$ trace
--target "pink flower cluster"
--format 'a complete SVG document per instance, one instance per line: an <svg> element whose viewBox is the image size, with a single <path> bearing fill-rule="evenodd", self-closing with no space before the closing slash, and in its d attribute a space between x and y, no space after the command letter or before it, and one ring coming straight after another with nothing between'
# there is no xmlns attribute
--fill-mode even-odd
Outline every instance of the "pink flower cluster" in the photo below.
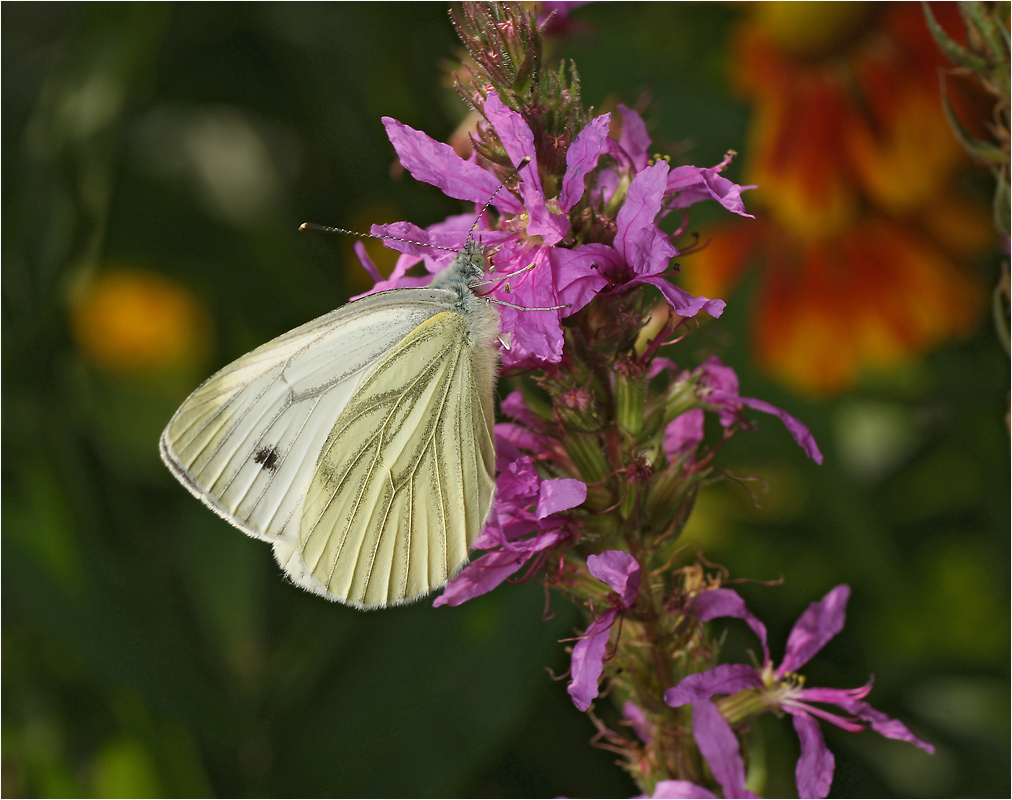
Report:
<svg viewBox="0 0 1012 800"><path fill-rule="evenodd" d="M493 91L483 103L486 120L514 165L531 159L521 171L517 193L499 189L499 178L472 158L464 159L449 146L390 118L383 120L401 164L418 180L437 186L448 196L482 205L490 199L498 214L494 227L487 215L479 221L478 236L493 253L494 271L505 275L529 268L516 283L493 290L491 296L522 308L501 307L501 331L512 338L510 349L502 354L504 368L555 365L562 359L563 343L561 320L578 312L600 293L626 291L639 284L649 284L661 292L677 315L689 318L703 311L715 317L723 313L724 301L689 295L664 277L671 259L679 253L672 240L657 224L666 214L704 199L714 199L733 212L746 216L739 186L719 175L729 160L708 169L686 166L671 168L665 161L649 164L647 128L636 112L620 104L621 132L617 139L610 136L612 114L598 115L578 133L566 152L566 170L557 195L548 197L540 171L534 134L522 115L506 106ZM407 270L421 261L431 274L444 270L454 255L431 246L460 250L475 219L466 213L424 229L405 222L373 226L373 235L398 237L409 242L388 240L389 246L403 253L389 279L383 280L361 249L360 260L377 281L373 291L428 282L407 276ZM597 208L615 204L620 199L611 242L575 243L569 214L580 203ZM551 311L527 310L563 306Z"/></svg>
<svg viewBox="0 0 1012 800"><path fill-rule="evenodd" d="M405 221L371 228L401 254L389 279L382 279L360 246L356 252L376 282L374 290L426 284L452 260L472 235L480 240L499 279L480 291L501 304L500 331L510 346L501 353L505 369L541 369L550 379L573 364L562 322L593 302L646 285L664 297L673 319L722 314L724 301L690 295L667 279L685 224L684 208L703 200L713 199L732 212L746 217L740 187L722 176L729 158L712 168L676 166L649 156L650 139L641 116L624 106L591 119L561 140L568 143L555 175L539 162L539 140L527 119L491 89L480 97L483 113L475 139L519 169L516 180L500 186L505 164L497 172L393 118L383 122L402 165L418 180L432 184L451 197L477 204L476 212L453 216L424 230ZM578 709L587 710L597 697L606 663L615 655L623 627L669 610L667 594L659 612L645 582L659 571L620 548L637 549L607 528L604 552L586 555L586 572L573 569L569 553L588 553L581 515L573 511L587 503L588 485L575 477L543 477L584 474L565 453L570 432L558 412L568 410L566 396L589 392L574 380L554 400L556 417L533 414L516 391L500 404L512 421L496 425L496 496L491 518L474 546L483 552L449 583L435 604L455 606L487 592L514 575L535 575L548 560L581 579L579 600L587 604L592 621L573 646L569 693ZM802 744L796 776L802 797L825 797L835 768L815 719L820 718L851 731L869 726L881 734L932 749L903 726L863 702L872 685L852 690L806 689L794 673L842 628L849 588L840 585L806 612L792 631L782 665L772 666L764 627L733 589L699 586L669 608L700 623L723 616L742 619L761 640L763 666L725 665L686 677L665 692L664 701L672 707L691 704L695 742L725 796L749 797L735 724L766 710L790 713ZM683 369L656 354L656 345L628 371L648 383L664 373L668 388L653 395L665 413L646 436L601 469L625 476L615 484L633 492L662 471L672 487L699 474L710 455L703 448L705 414L715 414L726 436L747 425L746 408L777 416L809 457L820 464L823 456L805 424L763 400L740 396L737 374L714 357L694 369ZM688 781L659 781L654 797L706 797L709 791ZM753 701L746 717L729 719L721 709L742 693ZM626 710L643 742L650 742L647 716L631 703ZM676 210L683 221L673 234L665 233L659 222ZM614 394L619 378L595 378L600 395ZM828 712L812 703L833 704L851 716ZM642 451L656 453L655 460L632 465ZM694 485L682 484L682 498L694 492ZM428 275L407 274L420 263Z"/></svg>

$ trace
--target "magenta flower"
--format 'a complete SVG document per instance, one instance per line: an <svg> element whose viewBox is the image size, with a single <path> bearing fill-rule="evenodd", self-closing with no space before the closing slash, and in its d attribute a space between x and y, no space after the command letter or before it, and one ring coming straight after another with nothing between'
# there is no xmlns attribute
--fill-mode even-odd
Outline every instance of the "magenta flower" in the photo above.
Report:
<svg viewBox="0 0 1012 800"><path fill-rule="evenodd" d="M521 455L515 443L503 434L518 426L496 425L497 459L496 502L490 519L474 546L487 552L477 558L449 582L442 594L434 602L434 606L457 605L492 590L537 556L572 538L566 518L558 514L582 504L586 498L586 485L577 479L543 479L537 474L531 457Z"/></svg>
<svg viewBox="0 0 1012 800"><path fill-rule="evenodd" d="M715 198L730 210L744 214L739 187L718 175L727 161L713 168L677 167L672 171L664 161L648 167L647 151L650 141L641 118L630 109L619 106L624 121L619 141L609 138L610 114L598 116L581 129L566 151L566 168L556 196L547 196L538 161L535 135L523 116L505 105L495 92L490 92L482 107L489 126L514 164L530 159L519 175L518 195L498 188L500 179L473 160L462 159L451 147L388 117L382 119L402 165L417 179L436 186L449 196L482 205L490 199L501 217L493 230L485 217L476 228L482 242L493 250L495 273L505 275L525 270L502 285L492 284L488 296L521 308L501 306L501 331L509 336L510 347L501 355L505 367L525 367L559 363L564 345L560 320L579 311L601 291L623 291L643 282L659 288L678 315L691 316L703 311L719 317L724 301L695 298L663 277L677 249L655 222L674 208L682 208L702 199ZM443 270L463 244L475 220L465 213L423 230L405 222L373 227L372 234L410 240L387 240L389 246L403 253L389 279L382 281L363 251L358 256L377 283L374 290L422 284L426 280L405 276L408 269L422 260L430 274ZM612 245L595 243L573 247L569 213L590 191L589 201L599 208L612 199L619 186L627 187L614 223L616 232ZM615 160L600 166L603 155Z"/></svg>
<svg viewBox="0 0 1012 800"><path fill-rule="evenodd" d="M662 215L669 165L662 161L641 170L629 184L625 200L616 217L616 233L612 245L593 243L582 245L558 254L556 259L565 270L589 264L595 266L608 281L611 291L624 291L641 284L649 284L660 290L674 312L682 317L692 317L702 311L718 318L726 305L723 301L694 296L669 282L665 276L672 258L678 254L670 236L662 231L655 221Z"/></svg>
<svg viewBox="0 0 1012 800"><path fill-rule="evenodd" d="M853 689L804 688L804 680L794 672L806 663L843 628L850 588L841 584L829 592L822 600L812 604L801 616L789 635L785 656L780 666L776 668L768 658L761 669L741 664L722 665L704 672L690 675L665 693L665 702L673 708L691 702L694 716L704 707L703 715L711 715L712 696L741 693L743 699L753 696L764 704L766 709L779 709L790 714L801 744L801 753L796 769L798 791L802 798L822 798L828 795L835 766L833 755L826 746L815 718L820 718L848 731L856 732L868 727L886 737L910 742L933 754L935 748L918 738L902 723L876 710L863 700L871 690L872 683ZM729 759L730 747L719 738L712 738L705 745L720 758ZM814 705L815 703L835 705L851 716L845 717ZM713 768L711 757L704 750L704 736L697 733L697 742ZM761 637L766 652L765 636Z"/></svg>
<svg viewBox="0 0 1012 800"><path fill-rule="evenodd" d="M640 564L628 553L617 550L610 550L587 558L588 571L609 586L612 592L609 596L612 607L594 620L574 646L572 657L571 682L567 690L579 710L586 711L590 704L598 695L598 683L603 667L604 658L612 626L621 613L632 607L638 595L641 573Z"/></svg>
<svg viewBox="0 0 1012 800"><path fill-rule="evenodd" d="M703 439L704 410L717 412L721 425L727 430L739 420L743 405L779 418L797 443L813 461L821 465L823 457L810 431L801 421L784 411L762 400L739 396L738 379L733 369L724 365L717 357L712 357L694 371L685 373L683 380L697 380L700 388L700 399L704 406L687 411L674 418L665 428L664 447L668 459L673 461L687 453L693 452Z"/></svg>
<svg viewBox="0 0 1012 800"><path fill-rule="evenodd" d="M738 185L719 175L731 162L734 153L728 153L722 162L712 168L700 168L689 165L674 167L668 174L664 193L666 214L668 210L684 208L707 199L715 199L728 210L738 215L754 218L745 211L740 192L756 187ZM611 143L610 153L622 168L634 175L646 168L649 163L649 150L651 142L645 123L637 112L622 104L617 104L622 121L622 130L619 140ZM616 175L611 182L616 183Z"/></svg>
<svg viewBox="0 0 1012 800"><path fill-rule="evenodd" d="M507 191L499 191L492 202L502 216L501 230L494 231L478 226L482 242L495 247L495 271L504 275L533 267L512 281L509 288L497 287L490 295L526 310L501 307L501 330L512 335L511 348L503 353L504 366L530 366L561 361L563 339L560 320L584 307L607 282L590 264L572 263L556 266L551 255L570 230L568 213L585 192L586 178L606 151L610 114L601 115L582 129L567 151L567 167L558 197L547 198L541 180L533 131L521 115L504 105L493 91L484 102L484 113L514 165L529 157L530 163L520 171L519 198ZM459 157L452 148L391 118L383 120L401 163L416 179L433 184L452 197L484 205L499 186L495 174ZM403 223L374 227L372 232L455 249L462 248L473 218L462 224L457 216L450 226L425 231ZM389 246L415 258L399 260L393 279L398 280L411 265L422 259L431 273L441 271L452 257L452 253L426 251L408 243L391 241ZM530 311L525 309L565 306L553 311Z"/></svg>
<svg viewBox="0 0 1012 800"><path fill-rule="evenodd" d="M687 165L673 168L668 175L665 197L671 197L668 203L669 208L684 208L701 201L709 199L716 200L727 209L741 216L755 218L745 211L741 196L742 191L756 187L754 185L740 186L725 178L719 174L731 163L733 154L729 153L721 163L712 168L699 168Z"/></svg>

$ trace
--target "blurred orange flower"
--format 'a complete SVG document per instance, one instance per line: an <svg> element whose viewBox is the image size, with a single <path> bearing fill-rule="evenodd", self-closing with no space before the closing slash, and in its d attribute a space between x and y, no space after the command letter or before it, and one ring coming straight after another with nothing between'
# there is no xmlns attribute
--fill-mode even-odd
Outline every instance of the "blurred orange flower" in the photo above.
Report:
<svg viewBox="0 0 1012 800"><path fill-rule="evenodd" d="M945 65L917 4L773 3L749 5L749 19L733 33L733 80L739 92L754 103L743 182L760 185L748 199L760 222L736 221L717 230L686 275L692 292L713 296L725 295L752 262L762 269L753 324L756 353L764 366L795 389L817 395L839 391L855 383L863 369L887 367L943 340L967 332L977 318L984 296L981 283L965 270L968 262L992 241L988 208L959 189L955 178L966 160L943 115L937 70ZM951 32L960 20L953 4L942 4L935 14ZM953 105L966 111L970 102L956 94Z"/></svg>
<svg viewBox="0 0 1012 800"><path fill-rule="evenodd" d="M137 269L110 269L98 275L81 293L72 306L71 317L73 333L80 349L87 359L109 372L132 373L161 371L190 363L206 352L209 339L210 321L204 308L188 289L159 274Z"/></svg>

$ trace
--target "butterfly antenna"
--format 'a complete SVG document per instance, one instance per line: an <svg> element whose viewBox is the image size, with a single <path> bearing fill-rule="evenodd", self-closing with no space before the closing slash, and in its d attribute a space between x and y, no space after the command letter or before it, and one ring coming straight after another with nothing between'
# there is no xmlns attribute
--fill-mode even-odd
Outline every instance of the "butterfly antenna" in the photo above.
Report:
<svg viewBox="0 0 1012 800"><path fill-rule="evenodd" d="M457 249L388 235L380 235L350 230L333 226L327 226L309 222L304 222L299 227L299 231L313 231L344 234L356 237L395 241L456 253L461 252ZM498 187L481 209L467 235L466 241L470 243L473 234L482 217L491 205L498 193L524 167L530 163L530 157L524 157L508 176Z"/></svg>
<svg viewBox="0 0 1012 800"><path fill-rule="evenodd" d="M517 175L519 171L530 163L531 158L525 156L520 162L512 171L501 183L481 209L468 233L466 241L470 242L473 234L482 217L492 204L496 196L506 185L511 180Z"/></svg>
<svg viewBox="0 0 1012 800"><path fill-rule="evenodd" d="M321 225L314 223L305 222L299 226L299 231L314 231L345 234L361 238L368 238L397 241L440 250L457 253L457 249L407 239L388 235L380 235L349 230L337 227Z"/></svg>

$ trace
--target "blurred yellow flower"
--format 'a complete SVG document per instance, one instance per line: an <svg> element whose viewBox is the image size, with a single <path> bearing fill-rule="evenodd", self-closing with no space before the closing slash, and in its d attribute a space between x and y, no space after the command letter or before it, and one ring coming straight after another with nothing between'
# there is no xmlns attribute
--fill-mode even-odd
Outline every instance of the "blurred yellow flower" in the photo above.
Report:
<svg viewBox="0 0 1012 800"><path fill-rule="evenodd" d="M87 359L104 370L123 373L158 372L191 363L207 351L211 326L206 310L188 289L157 273L139 269L117 268L103 271L87 285L71 305L72 330L79 348Z"/></svg>
<svg viewBox="0 0 1012 800"><path fill-rule="evenodd" d="M957 171L967 163L942 111L937 70L945 65L917 4L801 3L755 3L733 37L733 80L739 92L753 103L743 183L759 184L748 200L760 222L735 221L714 232L713 241L698 254L696 267L686 271L691 291L713 297L728 293L752 261L761 271L754 321L754 346L763 365L795 389L812 394L834 393L853 385L865 368L884 368L971 328L983 304L983 285L966 271L969 262L993 241L988 208L957 187ZM944 4L935 14L951 31L958 22L958 11ZM952 95L957 109L972 109L972 102L957 91Z"/></svg>

